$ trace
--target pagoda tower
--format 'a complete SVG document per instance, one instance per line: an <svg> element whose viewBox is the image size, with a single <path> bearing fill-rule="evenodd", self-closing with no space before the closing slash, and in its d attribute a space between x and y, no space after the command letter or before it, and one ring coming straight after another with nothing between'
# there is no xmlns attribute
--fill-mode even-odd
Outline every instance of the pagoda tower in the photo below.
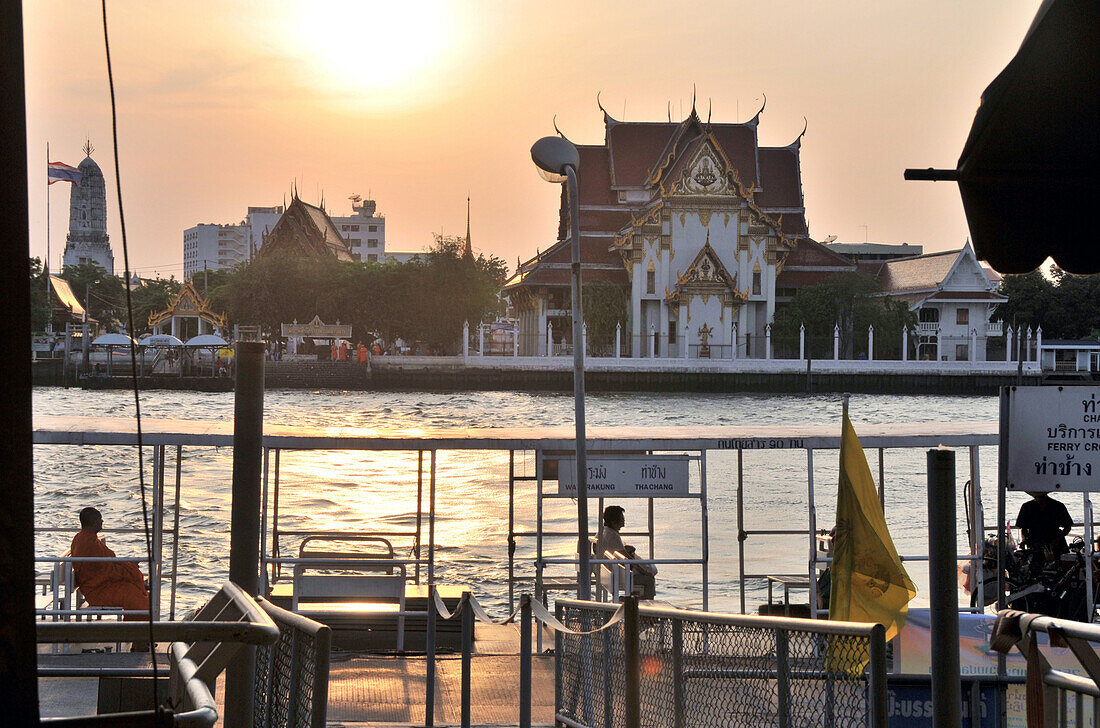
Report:
<svg viewBox="0 0 1100 728"><path fill-rule="evenodd" d="M94 149L87 141L83 148L86 156L78 168L82 175L80 184L71 186L70 198L69 231L64 252L63 263L66 267L89 263L98 264L110 274L114 275L114 260L106 228L106 201L104 176L98 165L90 156Z"/></svg>

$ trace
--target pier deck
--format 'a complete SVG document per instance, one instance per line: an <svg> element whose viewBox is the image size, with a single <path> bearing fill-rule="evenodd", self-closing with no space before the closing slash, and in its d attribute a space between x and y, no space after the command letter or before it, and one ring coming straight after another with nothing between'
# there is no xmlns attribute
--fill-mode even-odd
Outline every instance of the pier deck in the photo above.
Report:
<svg viewBox="0 0 1100 728"><path fill-rule="evenodd" d="M357 653L334 652L331 657L327 721L331 726L424 726L426 661L423 655L385 656ZM518 725L519 686L518 630L513 626L492 626L478 624L474 655L471 662L471 718L474 725ZM39 683L42 716L94 714L99 687L95 678L40 678ZM461 657L457 654L437 655L434 721L436 726L458 725L461 719ZM554 658L550 655L535 655L532 659L532 720L534 725L552 725L554 710ZM224 693L219 685L217 696L219 714L224 715ZM552 636L543 636L552 643Z"/></svg>

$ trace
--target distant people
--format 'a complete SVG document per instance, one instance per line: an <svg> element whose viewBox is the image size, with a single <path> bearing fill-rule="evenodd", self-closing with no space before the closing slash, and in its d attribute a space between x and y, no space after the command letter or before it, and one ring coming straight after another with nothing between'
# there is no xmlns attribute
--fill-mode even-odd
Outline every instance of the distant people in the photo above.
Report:
<svg viewBox="0 0 1100 728"><path fill-rule="evenodd" d="M73 562L75 583L90 606L119 607L128 611L139 611L143 614L127 614L122 618L127 621L143 621L148 617L149 599L143 574L134 562ZM72 540L70 551L71 557L115 557L116 555L98 535L104 525L100 511L93 507L85 507L79 514L81 529ZM147 651L147 644L136 642L132 644L132 651Z"/></svg>
<svg viewBox="0 0 1100 728"><path fill-rule="evenodd" d="M368 350L365 344L359 342L357 349L357 355L359 363L366 363L368 359Z"/></svg>
<svg viewBox="0 0 1100 728"><path fill-rule="evenodd" d="M1023 544L1029 548L1043 553L1048 562L1068 552L1068 545L1065 537L1070 531L1073 525L1073 520L1064 504L1052 498L1045 492L1028 492L1032 499L1021 506L1016 521L1016 527L1020 530Z"/></svg>
<svg viewBox="0 0 1100 728"><path fill-rule="evenodd" d="M635 547L623 543L619 532L625 524L625 510L620 506L611 505L605 508L603 515L603 523L597 543L596 550L597 558L604 558L605 552L617 552L629 559L638 559ZM653 564L630 564L634 593L642 599L655 599L655 577L658 571Z"/></svg>

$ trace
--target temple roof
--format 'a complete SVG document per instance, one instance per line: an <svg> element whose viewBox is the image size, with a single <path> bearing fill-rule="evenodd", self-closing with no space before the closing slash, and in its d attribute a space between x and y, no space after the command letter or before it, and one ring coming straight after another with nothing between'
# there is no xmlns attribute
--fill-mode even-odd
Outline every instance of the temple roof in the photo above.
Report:
<svg viewBox="0 0 1100 728"><path fill-rule="evenodd" d="M291 203L275 225L264 237L257 257L280 255L319 260L329 257L344 261L353 261L349 245L325 211L319 207L308 204L295 195Z"/></svg>

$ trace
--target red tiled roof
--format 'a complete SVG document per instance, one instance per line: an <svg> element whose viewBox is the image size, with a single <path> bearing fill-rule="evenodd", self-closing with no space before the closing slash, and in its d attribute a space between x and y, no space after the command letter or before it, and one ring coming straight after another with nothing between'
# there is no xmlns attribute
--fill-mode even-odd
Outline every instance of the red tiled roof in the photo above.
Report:
<svg viewBox="0 0 1100 728"><path fill-rule="evenodd" d="M681 125L677 123L637 123L611 122L606 130L607 145L611 153L612 171L611 184L618 186L641 186L645 184L652 168L657 161L660 151L665 148L672 136Z"/></svg>
<svg viewBox="0 0 1100 728"><path fill-rule="evenodd" d="M761 176L758 165L757 152L756 124L713 124L710 128L711 134L719 144L732 165L738 172L742 184L750 188L755 187Z"/></svg>
<svg viewBox="0 0 1100 728"><path fill-rule="evenodd" d="M785 267L776 278L776 288L795 288L826 283L841 271L825 270L790 270Z"/></svg>
<svg viewBox="0 0 1100 728"><path fill-rule="evenodd" d="M762 190L756 193L754 200L757 205L766 210L770 208L803 208L803 199L799 176L799 154L794 146L781 148L759 148L759 159Z"/></svg>
<svg viewBox="0 0 1100 728"><path fill-rule="evenodd" d="M933 300L995 300L1000 301L1007 300L1007 296L1002 295L987 291L959 291L943 290L928 297Z"/></svg>
<svg viewBox="0 0 1100 728"><path fill-rule="evenodd" d="M786 267L801 266L815 266L842 267L855 271L855 267L849 260L829 249L825 246L808 238L798 240L796 246L788 255L785 263Z"/></svg>
<svg viewBox="0 0 1100 728"><path fill-rule="evenodd" d="M616 233L625 226L630 224L632 215L630 209L614 210L594 210L582 208L579 213L581 233L598 232L611 232Z"/></svg>
<svg viewBox="0 0 1100 728"><path fill-rule="evenodd" d="M808 229L805 218L804 213L797 213L787 212L782 214L780 230L785 235L793 236L808 235ZM778 213L768 213L775 217L779 217Z"/></svg>
<svg viewBox="0 0 1100 728"><path fill-rule="evenodd" d="M609 205L618 204L617 196L611 188L611 180L609 166L609 153L607 148L602 145L598 146L590 145L578 145L580 160L578 172L579 201L581 205Z"/></svg>

